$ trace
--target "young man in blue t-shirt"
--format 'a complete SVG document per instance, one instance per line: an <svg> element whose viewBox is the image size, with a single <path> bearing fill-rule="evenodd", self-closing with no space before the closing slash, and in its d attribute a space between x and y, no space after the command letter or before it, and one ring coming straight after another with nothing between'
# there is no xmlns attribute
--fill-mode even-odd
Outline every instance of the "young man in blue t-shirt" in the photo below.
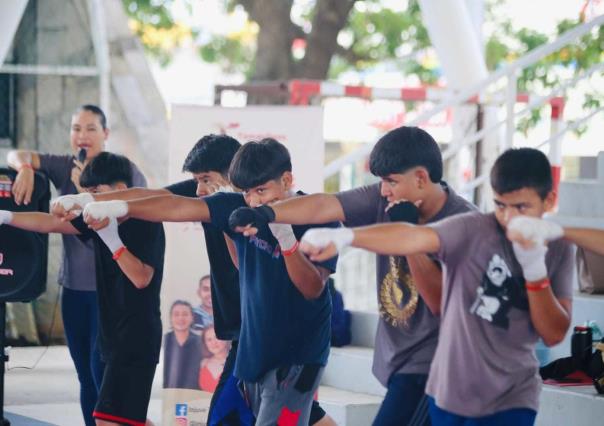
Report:
<svg viewBox="0 0 604 426"><path fill-rule="evenodd" d="M244 383L245 392L257 418L256 425L274 425L280 417L293 424L308 425L312 400L329 353L331 300L324 284L329 274L335 270L336 259L315 265L297 250L299 237L310 227L271 224L259 227L257 234L248 238L230 228L229 219L232 212L240 207L265 205L294 196L292 189L293 176L289 153L283 145L271 138L245 144L235 155L229 173L232 183L244 193L218 193L198 200L170 195L166 195L131 201L115 201L91 203L86 206L85 217L93 227L106 218L128 216L153 221L200 221L211 224L224 232L233 240L236 250L234 254L240 273L242 326L234 375ZM339 226L333 222L327 226Z"/></svg>

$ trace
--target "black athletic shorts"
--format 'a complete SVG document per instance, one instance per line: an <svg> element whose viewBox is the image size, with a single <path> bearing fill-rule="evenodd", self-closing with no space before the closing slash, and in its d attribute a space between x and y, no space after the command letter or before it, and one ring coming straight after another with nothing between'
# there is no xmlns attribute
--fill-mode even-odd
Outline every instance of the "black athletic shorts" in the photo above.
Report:
<svg viewBox="0 0 604 426"><path fill-rule="evenodd" d="M93 415L96 418L121 424L137 426L144 426L146 421L147 413L156 364L124 364L117 362L110 362L106 364L97 403Z"/></svg>
<svg viewBox="0 0 604 426"><path fill-rule="evenodd" d="M320 421L326 414L326 413L316 400L313 400L311 408L311 411L309 421L309 425L313 425Z"/></svg>

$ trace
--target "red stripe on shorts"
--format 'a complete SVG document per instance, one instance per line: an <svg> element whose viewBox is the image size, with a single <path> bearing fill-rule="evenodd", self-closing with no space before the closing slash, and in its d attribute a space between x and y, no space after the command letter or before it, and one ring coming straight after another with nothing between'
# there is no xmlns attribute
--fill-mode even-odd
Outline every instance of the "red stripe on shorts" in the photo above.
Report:
<svg viewBox="0 0 604 426"><path fill-rule="evenodd" d="M112 421L124 424L136 426L145 426L145 422L142 422L129 419L104 413L102 413L97 411L93 411L93 417L98 418L104 420Z"/></svg>

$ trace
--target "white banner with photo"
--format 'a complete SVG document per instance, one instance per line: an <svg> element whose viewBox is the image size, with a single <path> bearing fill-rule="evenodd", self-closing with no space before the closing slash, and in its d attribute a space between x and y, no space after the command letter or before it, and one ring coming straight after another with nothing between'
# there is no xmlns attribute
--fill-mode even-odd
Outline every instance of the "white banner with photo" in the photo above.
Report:
<svg viewBox="0 0 604 426"><path fill-rule="evenodd" d="M199 223L166 224L166 259L162 292L162 315L164 330L164 348L162 360L166 381L163 385L163 425L193 426L205 424L211 393L216 385L229 348L229 342L218 341L214 335L209 279L204 278L210 271L202 228ZM203 136L209 134L228 134L243 143L268 137L276 139L287 147L292 158L295 189L310 193L323 191L322 171L324 163L323 112L321 107L263 106L239 108L230 108L187 105L173 105L170 128L169 165L169 182L174 183L191 177L181 172L183 162L193 145ZM175 334L174 328L185 329L186 333Z"/></svg>

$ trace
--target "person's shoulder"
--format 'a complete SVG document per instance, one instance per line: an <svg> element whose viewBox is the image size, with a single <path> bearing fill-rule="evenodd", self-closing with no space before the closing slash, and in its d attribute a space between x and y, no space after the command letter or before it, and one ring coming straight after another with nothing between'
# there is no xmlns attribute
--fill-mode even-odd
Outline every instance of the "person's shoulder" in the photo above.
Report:
<svg viewBox="0 0 604 426"><path fill-rule="evenodd" d="M242 193L236 192L224 192L220 191L204 197L202 198L207 201L230 202L240 202L246 204Z"/></svg>
<svg viewBox="0 0 604 426"><path fill-rule="evenodd" d="M41 153L37 153L40 161L40 169L42 170L54 168L59 168L63 169L70 171L73 165L74 156L70 154L63 154Z"/></svg>
<svg viewBox="0 0 604 426"><path fill-rule="evenodd" d="M556 255L560 257L569 256L574 256L576 248L576 246L572 243L563 239L557 239L548 243L548 252L552 253L552 255Z"/></svg>
<svg viewBox="0 0 604 426"><path fill-rule="evenodd" d="M147 237L159 234L163 234L163 224L160 222L152 222L144 220L134 218L130 218L120 224L120 226L124 232L138 234L143 234Z"/></svg>
<svg viewBox="0 0 604 426"><path fill-rule="evenodd" d="M375 183L341 191L334 194L339 199L345 199L359 197L365 198L368 197L381 197L380 183Z"/></svg>
<svg viewBox="0 0 604 426"><path fill-rule="evenodd" d="M428 223L454 223L469 222L477 224L486 224L490 222L489 215L484 214L476 210L463 210L455 213L451 212L447 212L447 214L438 215L441 217L435 217Z"/></svg>
<svg viewBox="0 0 604 426"><path fill-rule="evenodd" d="M447 200L445 204L444 209L447 215L453 214L457 214L465 212L478 211L478 207L460 195L451 188L444 180L441 184L447 192Z"/></svg>
<svg viewBox="0 0 604 426"><path fill-rule="evenodd" d="M195 344L199 346L201 342L201 336L193 332L191 332L190 331L188 340L195 343Z"/></svg>

